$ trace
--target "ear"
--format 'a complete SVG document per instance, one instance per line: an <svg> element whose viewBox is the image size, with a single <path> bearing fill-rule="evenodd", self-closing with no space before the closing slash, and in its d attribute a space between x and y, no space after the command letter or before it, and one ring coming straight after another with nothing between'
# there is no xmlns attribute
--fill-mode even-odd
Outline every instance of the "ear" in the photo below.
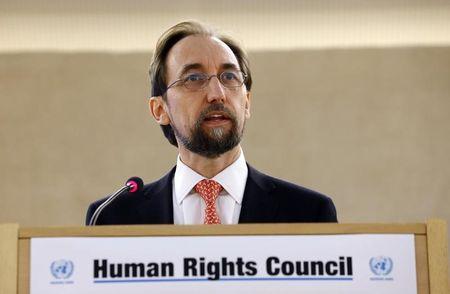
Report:
<svg viewBox="0 0 450 294"><path fill-rule="evenodd" d="M161 125L167 125L170 123L170 119L165 107L165 103L163 100L162 96L156 96L150 98L148 104L149 102L149 108L150 112L153 116L157 123Z"/></svg>
<svg viewBox="0 0 450 294"><path fill-rule="evenodd" d="M247 92L246 96L245 107L245 118L248 119L249 119L251 115L250 111L251 101L251 92Z"/></svg>

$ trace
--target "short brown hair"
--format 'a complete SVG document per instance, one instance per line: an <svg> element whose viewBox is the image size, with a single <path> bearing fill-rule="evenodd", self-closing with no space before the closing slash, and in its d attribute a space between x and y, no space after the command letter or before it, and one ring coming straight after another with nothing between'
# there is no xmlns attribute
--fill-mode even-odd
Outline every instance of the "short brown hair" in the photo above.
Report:
<svg viewBox="0 0 450 294"><path fill-rule="evenodd" d="M166 58L171 48L179 41L187 36L196 35L202 35L217 38L223 42L231 49L239 63L240 68L246 75L245 85L248 91L250 91L252 83L252 79L247 56L244 50L240 47L238 43L229 37L217 34L213 29L205 25L195 21L187 21L176 24L163 33L161 37L158 39L151 63L149 72L151 85L151 97L162 96L165 100L165 93L167 89L166 72ZM170 125L162 125L161 127L165 136L172 145L178 146L173 129Z"/></svg>

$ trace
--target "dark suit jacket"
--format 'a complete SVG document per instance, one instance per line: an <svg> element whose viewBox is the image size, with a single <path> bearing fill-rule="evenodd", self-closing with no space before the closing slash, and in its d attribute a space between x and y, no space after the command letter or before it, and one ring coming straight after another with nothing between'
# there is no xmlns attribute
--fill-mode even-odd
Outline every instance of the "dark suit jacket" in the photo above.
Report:
<svg viewBox="0 0 450 294"><path fill-rule="evenodd" d="M335 206L329 197L296 185L265 175L248 165L248 175L239 219L239 223L282 223L305 222L337 222ZM173 210L172 183L175 167L169 173L159 180L144 186L142 193L121 195L102 211L97 221L97 225L142 224L173 224ZM86 219L87 223L99 205L107 199L105 198L91 204L88 209Z"/></svg>

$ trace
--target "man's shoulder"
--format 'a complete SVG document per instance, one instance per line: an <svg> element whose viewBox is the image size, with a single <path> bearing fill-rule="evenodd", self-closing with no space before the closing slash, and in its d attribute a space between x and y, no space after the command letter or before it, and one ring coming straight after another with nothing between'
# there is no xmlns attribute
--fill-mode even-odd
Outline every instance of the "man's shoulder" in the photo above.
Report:
<svg viewBox="0 0 450 294"><path fill-rule="evenodd" d="M173 168L167 173L159 179L144 185L140 194L140 196L148 196L159 193L164 189L166 189L169 187L167 185L171 183L175 169L176 168ZM109 198L112 194L111 194L107 196L98 200L97 200L90 204L90 206L97 207L99 206ZM131 198L132 194L127 192L128 193L123 193L125 197L121 197L121 199L129 200L136 199L136 197L132 197ZM130 196L131 197L126 197L126 196Z"/></svg>
<svg viewBox="0 0 450 294"><path fill-rule="evenodd" d="M267 193L268 197L273 199L273 203L277 205L280 217L284 218L285 217L287 221L294 221L297 216L306 216L313 221L317 221L319 222L326 221L337 222L336 210L332 198L324 194L288 181L268 175L248 165L249 171L249 177L248 181L253 181L253 183ZM291 215L294 219L290 219Z"/></svg>
<svg viewBox="0 0 450 294"><path fill-rule="evenodd" d="M166 189L172 190L172 181L175 173L176 167L173 167L172 169L163 176L157 180L147 184L143 186L143 195L145 196L149 196L155 194L161 193L164 190L168 190Z"/></svg>
<svg viewBox="0 0 450 294"><path fill-rule="evenodd" d="M165 196L171 193L171 185L173 176L175 169L173 168L161 178L153 182L144 185L142 191L135 193L131 193L127 192L121 195L108 205L107 211L102 212L102 219L107 219L107 215L110 215L110 219L116 222L116 218L129 217L129 214L133 214L133 212L138 210L139 207L148 202L164 202ZM86 216L86 223L88 223L95 210L106 201L107 201L112 194L107 196L93 202L89 205ZM158 195L161 195L161 199L156 199ZM135 219L132 216L131 219Z"/></svg>
<svg viewBox="0 0 450 294"><path fill-rule="evenodd" d="M315 199L329 199L331 198L321 193L306 187L275 177L266 174L248 165L249 169L249 177L267 190L271 191L283 192L287 193L281 195L298 195L309 196Z"/></svg>

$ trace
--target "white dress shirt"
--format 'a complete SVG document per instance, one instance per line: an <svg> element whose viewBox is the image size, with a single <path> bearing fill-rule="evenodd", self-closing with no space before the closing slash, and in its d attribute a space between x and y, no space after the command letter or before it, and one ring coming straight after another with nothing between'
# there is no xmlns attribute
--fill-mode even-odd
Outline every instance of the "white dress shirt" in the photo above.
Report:
<svg viewBox="0 0 450 294"><path fill-rule="evenodd" d="M206 178L193 170L181 161L178 155L176 169L173 181L173 200L174 224L203 224L206 204L199 194L195 192L194 188L197 183ZM223 189L220 193L216 201L216 208L222 224L238 224L239 216L241 209L243 196L247 179L248 170L242 150L241 150L238 159L225 169L211 179L222 185Z"/></svg>

